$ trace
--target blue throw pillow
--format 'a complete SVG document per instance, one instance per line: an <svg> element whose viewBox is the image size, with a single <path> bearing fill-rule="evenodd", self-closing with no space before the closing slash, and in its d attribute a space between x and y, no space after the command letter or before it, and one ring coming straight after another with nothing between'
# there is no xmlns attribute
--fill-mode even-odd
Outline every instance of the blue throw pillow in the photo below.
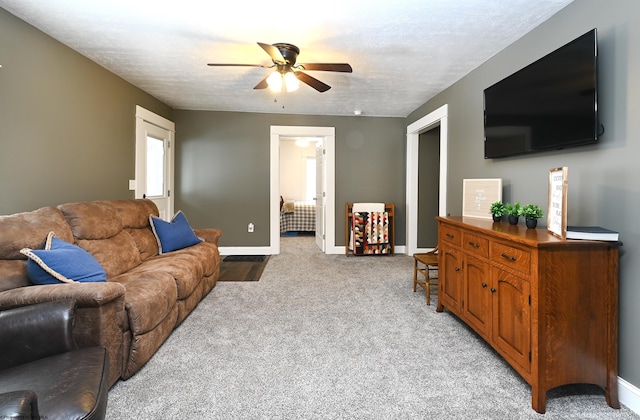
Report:
<svg viewBox="0 0 640 420"><path fill-rule="evenodd" d="M202 242L196 235L191 227L182 211L178 211L173 218L171 222L167 222L151 214L150 219L151 226L158 243L159 249L159 253L162 254L188 247L196 244Z"/></svg>
<svg viewBox="0 0 640 420"><path fill-rule="evenodd" d="M20 252L28 257L27 272L29 279L35 284L52 284L82 282L106 282L106 272L94 257L84 249L55 237L53 232L49 232L45 244L45 248L41 250L34 250L24 247Z"/></svg>

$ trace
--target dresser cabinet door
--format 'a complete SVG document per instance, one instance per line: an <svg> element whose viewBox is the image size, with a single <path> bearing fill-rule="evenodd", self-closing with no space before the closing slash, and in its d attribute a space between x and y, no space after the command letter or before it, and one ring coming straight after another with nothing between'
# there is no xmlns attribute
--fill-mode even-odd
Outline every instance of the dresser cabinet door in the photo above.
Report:
<svg viewBox="0 0 640 420"><path fill-rule="evenodd" d="M467 322L486 338L490 337L491 329L491 299L492 295L490 291L490 271L488 262L483 261L466 255L464 267L464 287L463 316Z"/></svg>
<svg viewBox="0 0 640 420"><path fill-rule="evenodd" d="M439 294L438 299L441 300L443 305L456 314L461 314L462 290L463 285L462 268L462 258L458 250L446 247L444 247L440 250L441 254L439 264L439 269L442 270L441 276L439 273Z"/></svg>
<svg viewBox="0 0 640 420"><path fill-rule="evenodd" d="M531 360L531 328L530 301L530 283L525 280L497 268L493 268L491 289L493 313L493 343L504 356L517 364L527 372L530 372Z"/></svg>

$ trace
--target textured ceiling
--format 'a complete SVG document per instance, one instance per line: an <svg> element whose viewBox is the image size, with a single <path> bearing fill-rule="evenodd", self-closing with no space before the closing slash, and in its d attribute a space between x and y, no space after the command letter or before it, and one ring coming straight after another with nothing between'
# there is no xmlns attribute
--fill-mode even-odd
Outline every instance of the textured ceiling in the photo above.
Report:
<svg viewBox="0 0 640 420"><path fill-rule="evenodd" d="M0 0L1 7L176 109L285 113L289 114L352 115L357 110L368 116L404 117L504 48L569 4L572 0L332 0L321 2L281 1L141 0ZM256 42L271 44L281 42L296 44L301 51L297 62L348 62L353 68L353 73L307 72L333 87L322 94L303 84L298 91L282 95L252 88L271 71L258 67L208 67L208 62L272 65L270 58Z"/></svg>

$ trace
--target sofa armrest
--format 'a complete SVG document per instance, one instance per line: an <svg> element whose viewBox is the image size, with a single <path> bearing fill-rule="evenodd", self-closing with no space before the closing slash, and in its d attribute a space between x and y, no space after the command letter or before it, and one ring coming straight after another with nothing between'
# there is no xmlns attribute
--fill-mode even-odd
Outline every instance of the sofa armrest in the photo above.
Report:
<svg viewBox="0 0 640 420"><path fill-rule="evenodd" d="M218 240L222 233L221 229L194 229L195 234L200 238L204 239L206 242L216 244L214 245L218 246Z"/></svg>
<svg viewBox="0 0 640 420"><path fill-rule="evenodd" d="M0 348L0 370L12 367L54 355L64 353L75 349L76 345L73 339L72 333L75 317L75 302L71 300L61 300L6 310L0 312L0 340L3 344Z"/></svg>
<svg viewBox="0 0 640 420"><path fill-rule="evenodd" d="M19 391L13 391L0 394L0 419L35 419L40 418L37 402L37 396L33 391L27 390L23 390Z"/></svg>
<svg viewBox="0 0 640 420"><path fill-rule="evenodd" d="M0 309L5 309L45 302L68 299L75 300L78 308L101 306L124 296L125 290L124 286L115 282L93 282L91 283L79 283L47 285L36 285L11 289L0 293Z"/></svg>
<svg viewBox="0 0 640 420"><path fill-rule="evenodd" d="M17 288L0 292L0 310L24 306L36 303L73 298L76 302L76 314L73 335L76 344L81 348L103 346L108 350L111 368L109 382L111 386L119 378L122 371L124 344L124 338L129 327L127 322L125 304L125 288L122 284L115 282L103 283L82 283L47 285L37 285Z"/></svg>

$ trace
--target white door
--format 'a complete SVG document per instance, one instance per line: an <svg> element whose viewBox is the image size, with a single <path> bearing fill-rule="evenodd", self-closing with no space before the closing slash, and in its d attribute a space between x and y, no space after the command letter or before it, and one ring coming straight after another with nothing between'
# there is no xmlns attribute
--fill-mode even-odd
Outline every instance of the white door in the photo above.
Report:
<svg viewBox="0 0 640 420"><path fill-rule="evenodd" d="M141 118L137 118L136 127L136 179L135 198L147 198L153 201L158 208L160 217L165 220L170 220L173 215L173 143L174 133L172 129L163 127Z"/></svg>
<svg viewBox="0 0 640 420"><path fill-rule="evenodd" d="M322 252L325 252L325 216L326 205L325 201L326 193L326 166L325 162L326 156L326 152L322 142L317 142L316 145L316 199L316 230L315 237L317 246L320 248Z"/></svg>

